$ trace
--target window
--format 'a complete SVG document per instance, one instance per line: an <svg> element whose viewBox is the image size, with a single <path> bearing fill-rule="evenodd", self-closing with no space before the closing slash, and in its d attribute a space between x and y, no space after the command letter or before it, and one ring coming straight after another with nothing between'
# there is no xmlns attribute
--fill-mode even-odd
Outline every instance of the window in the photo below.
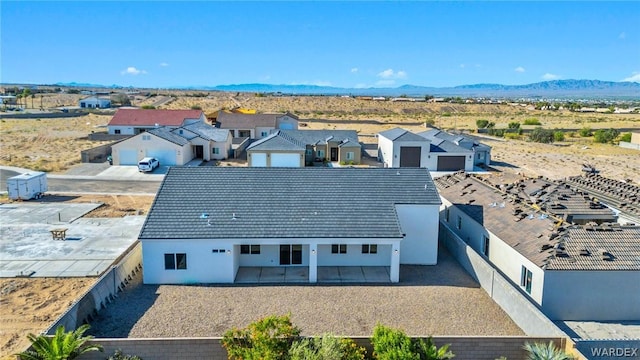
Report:
<svg viewBox="0 0 640 360"><path fill-rule="evenodd" d="M169 252L168 254L164 254L165 266L165 270L182 270L187 269L187 258L185 253L178 253L174 254Z"/></svg>
<svg viewBox="0 0 640 360"><path fill-rule="evenodd" d="M308 156L312 156L313 152L313 150L311 149L306 149L306 155Z"/></svg>
<svg viewBox="0 0 640 360"><path fill-rule="evenodd" d="M269 134L265 131L261 132L261 137L265 137Z"/></svg>
<svg viewBox="0 0 640 360"><path fill-rule="evenodd" d="M476 158L481 159L482 159L482 153L478 153L477 155L479 156Z"/></svg>
<svg viewBox="0 0 640 360"><path fill-rule="evenodd" d="M241 245L240 248L240 253L243 254L260 254L260 245Z"/></svg>
<svg viewBox="0 0 640 360"><path fill-rule="evenodd" d="M531 294L532 280L532 272L529 270L524 266L523 267L522 265L520 286L523 287L528 294Z"/></svg>
<svg viewBox="0 0 640 360"><path fill-rule="evenodd" d="M226 250L224 249L212 249L212 253L226 253Z"/></svg>
<svg viewBox="0 0 640 360"><path fill-rule="evenodd" d="M457 229L461 229L462 225L462 220L461 216L458 216L457 219L457 223L456 225Z"/></svg>
<svg viewBox="0 0 640 360"><path fill-rule="evenodd" d="M332 254L346 254L347 252L347 245L345 244L333 244L332 247L332 251L331 249Z"/></svg>
<svg viewBox="0 0 640 360"><path fill-rule="evenodd" d="M219 148L214 147L213 149L212 147L212 153L214 154L218 154L220 153Z"/></svg>
<svg viewBox="0 0 640 360"><path fill-rule="evenodd" d="M445 221L448 222L449 222L450 208L446 207L448 208L445 208Z"/></svg>
<svg viewBox="0 0 640 360"><path fill-rule="evenodd" d="M114 132L116 134L121 134L121 130L119 129L115 129Z"/></svg>
<svg viewBox="0 0 640 360"><path fill-rule="evenodd" d="M485 235L486 236L483 236L482 250L483 254L487 257L489 257L489 253L490 241L489 237Z"/></svg>
<svg viewBox="0 0 640 360"><path fill-rule="evenodd" d="M325 156L325 151L323 150L317 150L317 157L320 158L324 158Z"/></svg>
<svg viewBox="0 0 640 360"><path fill-rule="evenodd" d="M349 160L354 160L354 152L347 152L346 155L346 159Z"/></svg>
<svg viewBox="0 0 640 360"><path fill-rule="evenodd" d="M151 139L150 135L142 135L142 140L149 141L147 140L151 140Z"/></svg>
<svg viewBox="0 0 640 360"><path fill-rule="evenodd" d="M365 254L377 254L377 244L363 244L362 247L362 253Z"/></svg>

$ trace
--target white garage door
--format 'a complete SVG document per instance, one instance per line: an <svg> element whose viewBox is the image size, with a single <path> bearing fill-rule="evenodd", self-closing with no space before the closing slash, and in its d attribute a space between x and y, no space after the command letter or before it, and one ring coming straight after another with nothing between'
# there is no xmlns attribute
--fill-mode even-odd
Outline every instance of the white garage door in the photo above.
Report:
<svg viewBox="0 0 640 360"><path fill-rule="evenodd" d="M267 158L266 153L252 153L251 156L251 162L250 166L255 167L266 167L267 163Z"/></svg>
<svg viewBox="0 0 640 360"><path fill-rule="evenodd" d="M137 154L137 150L135 149L120 149L118 153L119 160L119 164L116 165L137 165L138 161Z"/></svg>
<svg viewBox="0 0 640 360"><path fill-rule="evenodd" d="M175 150L156 149L154 150L147 150L147 157L156 157L159 161L161 166L171 166L176 165L176 154Z"/></svg>
<svg viewBox="0 0 640 360"><path fill-rule="evenodd" d="M294 153L271 153L271 167L300 167L300 161L301 155Z"/></svg>

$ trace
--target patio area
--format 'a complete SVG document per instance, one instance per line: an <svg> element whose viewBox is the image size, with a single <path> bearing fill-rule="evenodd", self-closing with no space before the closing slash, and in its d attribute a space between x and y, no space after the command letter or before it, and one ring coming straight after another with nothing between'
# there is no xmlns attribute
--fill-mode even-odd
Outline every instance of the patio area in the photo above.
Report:
<svg viewBox="0 0 640 360"><path fill-rule="evenodd" d="M318 283L390 283L389 267L381 266L368 266L364 267L356 266L318 266ZM235 283L240 284L269 283L309 283L309 274L308 267L240 267L236 276Z"/></svg>

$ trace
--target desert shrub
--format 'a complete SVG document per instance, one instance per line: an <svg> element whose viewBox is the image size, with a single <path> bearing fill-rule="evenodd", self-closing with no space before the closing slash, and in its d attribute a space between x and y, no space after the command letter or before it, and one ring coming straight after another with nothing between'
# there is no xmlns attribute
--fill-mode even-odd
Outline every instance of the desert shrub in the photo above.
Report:
<svg viewBox="0 0 640 360"><path fill-rule="evenodd" d="M489 121L484 119L481 119L476 121L476 124L478 128L487 128Z"/></svg>
<svg viewBox="0 0 640 360"><path fill-rule="evenodd" d="M547 344L537 343L531 343L527 342L523 347L527 352L527 359L532 360L571 360L575 358L560 349L558 349L551 341Z"/></svg>
<svg viewBox="0 0 640 360"><path fill-rule="evenodd" d="M508 128L511 129L520 129L520 125L522 125L518 122L516 121L514 122L509 122L508 124Z"/></svg>
<svg viewBox="0 0 640 360"><path fill-rule="evenodd" d="M554 131L553 135L554 137L554 141L564 141L565 139L564 133L561 131Z"/></svg>
<svg viewBox="0 0 640 360"><path fill-rule="evenodd" d="M155 106L151 105L144 105L140 107L143 109L156 109Z"/></svg>
<svg viewBox="0 0 640 360"><path fill-rule="evenodd" d="M536 118L531 118L529 119L525 119L524 121L524 125L541 125L540 121Z"/></svg>
<svg viewBox="0 0 640 360"><path fill-rule="evenodd" d="M505 133L504 136L506 139L517 140L521 139L521 135L517 133Z"/></svg>
<svg viewBox="0 0 640 360"><path fill-rule="evenodd" d="M325 334L321 337L307 338L299 340L293 343L289 351L289 359L294 360L364 360L366 352L364 348L360 347L351 339L342 339L329 334Z"/></svg>
<svg viewBox="0 0 640 360"><path fill-rule="evenodd" d="M589 137L593 135L591 128L587 127L585 127L579 130L579 135L582 137Z"/></svg>
<svg viewBox="0 0 640 360"><path fill-rule="evenodd" d="M202 110L202 107L198 105L192 105L190 108L190 109L195 110Z"/></svg>
<svg viewBox="0 0 640 360"><path fill-rule="evenodd" d="M272 315L259 320L250 324L245 329L233 329L226 332L223 337L222 344L227 351L230 359L249 359L282 360L286 359L292 343L300 334L300 329L294 326L291 322L289 315L278 316Z"/></svg>
<svg viewBox="0 0 640 360"><path fill-rule="evenodd" d="M500 137L503 137L505 133L505 129L498 129L490 128L488 132L489 135Z"/></svg>
<svg viewBox="0 0 640 360"><path fill-rule="evenodd" d="M549 129L544 129L540 127L537 127L530 133L529 138L531 141L541 143L552 143L554 140L554 131Z"/></svg>
<svg viewBox="0 0 640 360"><path fill-rule="evenodd" d="M625 142L631 142L632 133L625 133L620 136L620 141Z"/></svg>
<svg viewBox="0 0 640 360"><path fill-rule="evenodd" d="M119 349L117 350L116 350L112 356L108 356L110 357L106 360L144 360L140 357L135 355L131 355L125 354Z"/></svg>
<svg viewBox="0 0 640 360"><path fill-rule="evenodd" d="M446 112L442 113L442 116L445 117L450 117L451 115L451 113L449 112Z"/></svg>
<svg viewBox="0 0 640 360"><path fill-rule="evenodd" d="M576 133L572 131L568 132L564 135L569 138L573 138L576 137Z"/></svg>
<svg viewBox="0 0 640 360"><path fill-rule="evenodd" d="M615 129L610 129L606 130L602 129L600 129L594 132L594 141L598 143L610 143L619 136L619 131Z"/></svg>

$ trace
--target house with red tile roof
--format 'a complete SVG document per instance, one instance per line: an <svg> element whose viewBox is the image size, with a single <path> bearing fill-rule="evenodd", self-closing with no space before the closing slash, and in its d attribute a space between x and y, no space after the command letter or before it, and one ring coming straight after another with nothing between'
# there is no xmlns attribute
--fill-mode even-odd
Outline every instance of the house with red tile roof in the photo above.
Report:
<svg viewBox="0 0 640 360"><path fill-rule="evenodd" d="M204 113L200 110L171 110L149 109L119 109L107 125L109 134L126 135L136 135L149 130L160 127L164 127L172 129L200 122L205 123L206 118Z"/></svg>

